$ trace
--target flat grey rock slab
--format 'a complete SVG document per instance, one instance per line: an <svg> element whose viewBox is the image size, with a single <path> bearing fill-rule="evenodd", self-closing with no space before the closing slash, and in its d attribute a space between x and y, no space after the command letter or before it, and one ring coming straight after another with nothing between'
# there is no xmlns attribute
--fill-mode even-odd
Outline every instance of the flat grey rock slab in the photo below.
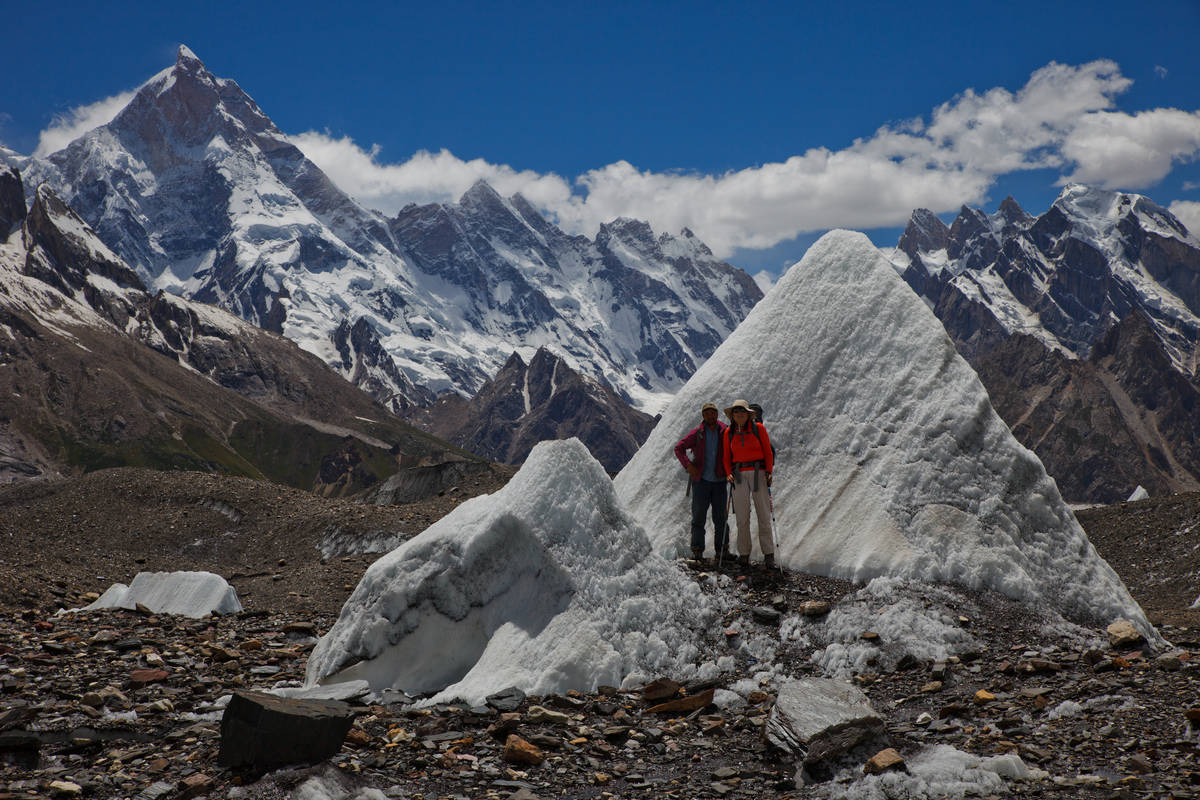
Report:
<svg viewBox="0 0 1200 800"><path fill-rule="evenodd" d="M806 766L843 754L863 742L885 735L885 720L872 708L866 696L851 684L836 680L820 678L807 678L785 682L780 687L777 700L766 725L765 734L768 743L794 756Z"/></svg>

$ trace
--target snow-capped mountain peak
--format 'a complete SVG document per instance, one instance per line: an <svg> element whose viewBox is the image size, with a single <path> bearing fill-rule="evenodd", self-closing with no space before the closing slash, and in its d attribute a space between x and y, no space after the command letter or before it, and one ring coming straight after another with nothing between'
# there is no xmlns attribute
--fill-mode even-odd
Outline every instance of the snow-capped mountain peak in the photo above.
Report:
<svg viewBox="0 0 1200 800"><path fill-rule="evenodd" d="M909 283L936 311L969 353L987 349L1013 333L1031 334L1050 347L1075 357L1087 357L1094 343L1135 308L1145 312L1182 373L1193 375L1200 324L1200 243L1170 212L1143 196L1069 183L1045 213L1033 219L1009 197L993 216L965 206L948 229L929 211L915 211L892 260Z"/></svg>
<svg viewBox="0 0 1200 800"><path fill-rule="evenodd" d="M225 307L249 322L289 337L398 410L423 403L447 389L470 397L499 369L515 349L530 357L541 346L551 347L578 371L606 381L624 397L652 413L702 363L762 295L748 274L716 259L695 236L656 236L647 224L625 219L609 224L595 240L565 234L520 196L504 198L485 182L476 182L456 204L408 206L391 220L364 208L336 187L274 124L236 82L214 76L188 47L181 46L174 65L150 79L112 121L24 168L25 186L47 182L148 285Z"/></svg>

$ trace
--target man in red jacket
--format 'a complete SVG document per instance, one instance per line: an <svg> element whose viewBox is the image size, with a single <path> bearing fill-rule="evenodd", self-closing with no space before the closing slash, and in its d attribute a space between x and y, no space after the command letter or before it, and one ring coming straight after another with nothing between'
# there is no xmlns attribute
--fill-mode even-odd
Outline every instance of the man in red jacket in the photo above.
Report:
<svg viewBox="0 0 1200 800"><path fill-rule="evenodd" d="M689 475L692 501L691 548L693 558L702 563L705 546L705 521L710 507L714 530L715 553L725 552L727 545L727 470L723 453L726 426L720 421L717 406L710 402L702 405L702 424L685 435L675 446L674 453Z"/></svg>

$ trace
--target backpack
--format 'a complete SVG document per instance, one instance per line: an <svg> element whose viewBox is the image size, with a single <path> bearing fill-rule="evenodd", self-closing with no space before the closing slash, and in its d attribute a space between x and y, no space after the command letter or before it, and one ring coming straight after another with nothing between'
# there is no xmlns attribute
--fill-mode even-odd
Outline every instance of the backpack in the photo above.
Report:
<svg viewBox="0 0 1200 800"><path fill-rule="evenodd" d="M756 420L752 420L752 425L762 421L764 416L762 406L756 403L757 404L750 404L749 407L756 417ZM771 442L773 460L778 455L774 441ZM760 447L761 445L761 436L760 439Z"/></svg>

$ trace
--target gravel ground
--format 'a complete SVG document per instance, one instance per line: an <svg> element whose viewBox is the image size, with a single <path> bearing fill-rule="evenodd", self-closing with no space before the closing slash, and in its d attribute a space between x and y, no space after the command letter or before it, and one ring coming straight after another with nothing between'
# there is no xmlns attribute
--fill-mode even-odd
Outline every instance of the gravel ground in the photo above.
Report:
<svg viewBox="0 0 1200 800"><path fill-rule="evenodd" d="M794 761L764 743L763 731L779 685L743 644L761 636L774 640L775 662L794 677L821 674L812 657L829 643L818 602L838 603L861 587L798 573L691 569L706 591L725 593L732 609L706 644L707 656L732 655L735 666L715 688L737 688L742 700L686 713L654 714L636 691L526 699L506 722L496 710L446 706L417 710L398 704L362 706L342 752L323 764L261 776L218 767L220 699L234 690L302 679L307 655L373 556L319 557L318 544L330 536L412 535L471 495L500 485L461 487L410 507L374 508L249 481L186 473L156 473L125 469L0 491L0 579L13 589L0 595L0 735L31 734L41 743L35 761L21 761L22 750L0 750L0 797L285 797L307 781L322 781L333 795L368 785L394 797L837 797L875 749L887 743L915 765L930 744L944 744L979 757L1015 752L1033 772L1031 780L1006 780L983 797L1195 797L1200 784L1196 735L1187 713L1200 717L1200 632L1191 624L1192 519L1200 519L1200 498L1188 496L1080 512L1091 537L1173 644L1160 652L1141 644L1111 645L1101 632L1049 626L1029 609L997 596L944 587L924 594L929 614L952 618L978 643L942 664L906 655L901 646L863 630L858 636L878 651L850 676L886 721L887 740L824 768L823 782L796 786ZM247 609L242 615L195 621L127 612L53 616L143 569L207 568L232 578ZM543 760L536 765L510 762L503 756L509 731L540 748Z"/></svg>

